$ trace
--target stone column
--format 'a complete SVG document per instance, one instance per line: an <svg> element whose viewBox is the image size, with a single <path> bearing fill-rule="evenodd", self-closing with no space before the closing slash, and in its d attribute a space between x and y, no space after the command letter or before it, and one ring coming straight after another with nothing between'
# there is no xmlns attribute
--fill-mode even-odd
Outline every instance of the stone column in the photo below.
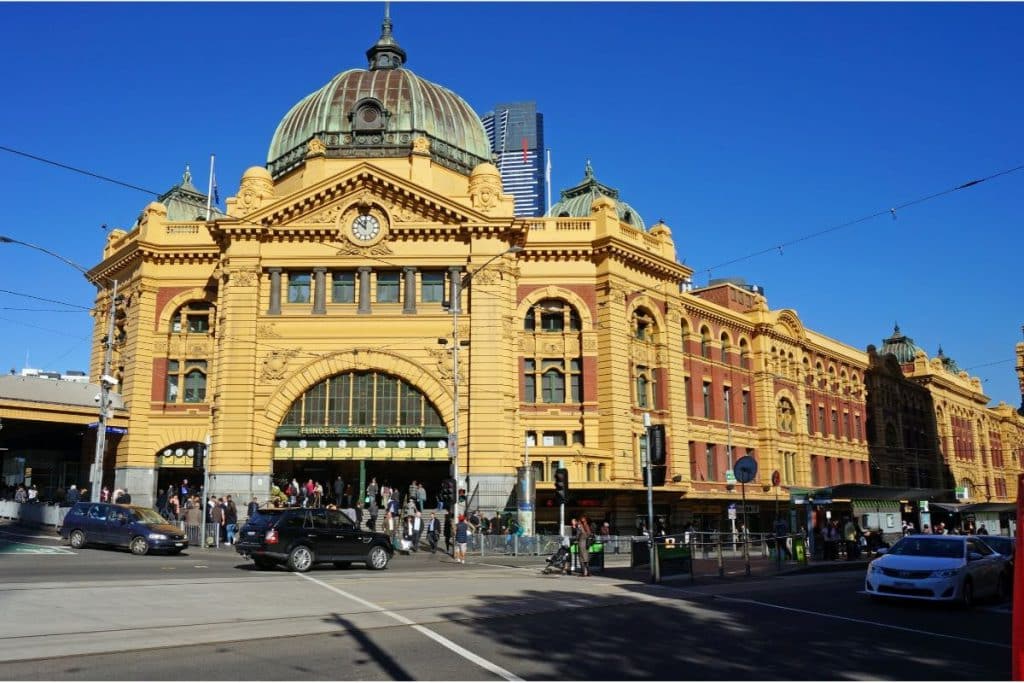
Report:
<svg viewBox="0 0 1024 683"><path fill-rule="evenodd" d="M270 274L271 282L270 299L267 315L280 315L281 311L281 277L282 269L277 267L267 269Z"/></svg>
<svg viewBox="0 0 1024 683"><path fill-rule="evenodd" d="M312 313L315 315L322 315L326 313L326 298L325 279L326 267L314 267L314 303Z"/></svg>
<svg viewBox="0 0 1024 683"><path fill-rule="evenodd" d="M370 289L371 267L367 266L361 266L358 268L359 278L359 298L357 312L359 314L371 314L370 297Z"/></svg>
<svg viewBox="0 0 1024 683"><path fill-rule="evenodd" d="M416 305L416 267L403 267L403 272L404 286L405 290L403 300L403 314L414 314L417 312Z"/></svg>

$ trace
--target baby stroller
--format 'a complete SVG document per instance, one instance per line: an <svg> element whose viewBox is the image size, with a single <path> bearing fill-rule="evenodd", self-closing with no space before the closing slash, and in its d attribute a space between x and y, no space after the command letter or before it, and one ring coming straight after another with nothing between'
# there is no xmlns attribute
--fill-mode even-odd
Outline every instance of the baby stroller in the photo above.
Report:
<svg viewBox="0 0 1024 683"><path fill-rule="evenodd" d="M560 545L552 555L548 559L545 567L543 570L543 574L557 573L561 573L565 568L569 560L569 548L564 545Z"/></svg>

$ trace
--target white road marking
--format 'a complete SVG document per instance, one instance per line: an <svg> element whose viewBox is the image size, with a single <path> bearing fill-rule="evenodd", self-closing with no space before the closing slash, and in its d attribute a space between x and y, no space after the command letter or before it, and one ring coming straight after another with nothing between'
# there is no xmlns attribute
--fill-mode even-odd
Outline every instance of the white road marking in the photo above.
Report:
<svg viewBox="0 0 1024 683"><path fill-rule="evenodd" d="M447 648L453 652L508 681L523 681L518 676L483 658L423 626L399 614L392 612L366 600L304 574L295 574L301 578L319 585L346 598L359 603L374 611L378 612L392 618L401 623L410 627Z"/></svg>
<svg viewBox="0 0 1024 683"><path fill-rule="evenodd" d="M855 618L778 605L755 600L740 598L734 598L718 595L714 595L715 599L720 601L754 605L786 611L838 620L861 624L922 635L992 646L1005 649L1010 649L1011 645L927 631Z"/></svg>

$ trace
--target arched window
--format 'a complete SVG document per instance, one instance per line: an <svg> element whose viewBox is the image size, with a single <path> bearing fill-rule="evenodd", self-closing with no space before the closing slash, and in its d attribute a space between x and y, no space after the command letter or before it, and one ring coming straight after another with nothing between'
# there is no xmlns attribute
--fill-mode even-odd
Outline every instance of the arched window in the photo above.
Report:
<svg viewBox="0 0 1024 683"><path fill-rule="evenodd" d="M701 341L701 357L710 359L711 350L711 334L709 329L705 326L700 329Z"/></svg>
<svg viewBox="0 0 1024 683"><path fill-rule="evenodd" d="M740 367L743 369L750 369L750 365L749 344L745 338L741 338L739 342L740 356Z"/></svg>
<svg viewBox="0 0 1024 683"><path fill-rule="evenodd" d="M632 324L634 336L638 341L649 342L654 342L657 338L657 330L655 320L652 314L641 306L634 311Z"/></svg>
<svg viewBox="0 0 1024 683"><path fill-rule="evenodd" d="M687 337L689 336L690 332L690 327L687 321L684 318L681 322L681 328L682 350L685 355L687 349L686 346Z"/></svg>
<svg viewBox="0 0 1024 683"><path fill-rule="evenodd" d="M212 335L212 324L215 312L210 302L199 300L184 303L174 311L169 320L169 328L170 336L184 343L167 344L172 348L180 349L180 353L166 358L166 370L164 384L164 399L166 403L205 403L206 394L210 347L204 344L191 344L193 340L207 341Z"/></svg>
<svg viewBox="0 0 1024 683"><path fill-rule="evenodd" d="M582 329L581 319L578 311L570 304L559 299L543 299L529 309L524 320L524 329L528 331L535 331L537 327L537 320L540 319L540 332L559 333L567 330L576 332Z"/></svg>
<svg viewBox="0 0 1024 683"><path fill-rule="evenodd" d="M722 332L720 336L720 343L721 359L723 363L728 363L728 357L727 353L730 343L730 339L728 333Z"/></svg>
<svg viewBox="0 0 1024 683"><path fill-rule="evenodd" d="M542 374L542 402L547 403L565 403L565 362L561 359L544 359L542 363L541 376Z"/></svg>
<svg viewBox="0 0 1024 683"><path fill-rule="evenodd" d="M558 358L545 357L541 355L549 344L538 341L534 346L536 356L523 358L523 403L535 403L539 400L544 403L579 403L583 402L582 357L565 356ZM547 298L539 301L528 309L524 317L524 329L537 335L552 334L580 333L582 329L581 317L578 310L571 304L561 299ZM565 397L567 387L569 391L568 402ZM582 347L581 339L577 349Z"/></svg>
<svg viewBox="0 0 1024 683"><path fill-rule="evenodd" d="M650 408L649 393L649 378L646 367L638 366L636 380L636 403L639 408Z"/></svg>

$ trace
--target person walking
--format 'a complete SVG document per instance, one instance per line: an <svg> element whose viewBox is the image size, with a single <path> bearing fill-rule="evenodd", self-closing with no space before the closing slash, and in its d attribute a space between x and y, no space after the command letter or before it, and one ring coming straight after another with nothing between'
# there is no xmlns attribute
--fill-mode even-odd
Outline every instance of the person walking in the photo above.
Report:
<svg viewBox="0 0 1024 683"><path fill-rule="evenodd" d="M334 497L334 502L338 507L343 509L349 507L348 503L344 499L345 484L341 475L338 475L333 485Z"/></svg>
<svg viewBox="0 0 1024 683"><path fill-rule="evenodd" d="M368 506L372 504L376 510L377 499L379 488L375 477L371 477L371 482L366 486L364 504ZM374 512L374 518L376 515Z"/></svg>
<svg viewBox="0 0 1024 683"><path fill-rule="evenodd" d="M209 524L212 526L209 532L216 540L215 545L219 546L222 533L225 523L225 518L224 509L218 500L211 496L210 498L211 504L209 511Z"/></svg>
<svg viewBox="0 0 1024 683"><path fill-rule="evenodd" d="M413 522L412 552L417 552L420 545L423 526L423 521L421 512L418 510L414 513Z"/></svg>
<svg viewBox="0 0 1024 683"><path fill-rule="evenodd" d="M432 512L426 526L427 538L431 554L436 554L440 531L440 523L436 516L436 514Z"/></svg>
<svg viewBox="0 0 1024 683"><path fill-rule="evenodd" d="M259 508L259 504L256 496L253 496L247 507L247 517L250 518L254 517L258 512Z"/></svg>
<svg viewBox="0 0 1024 683"><path fill-rule="evenodd" d="M372 531L376 531L376 526L379 509L377 505L376 496L367 496L368 504L367 502L367 507L368 529Z"/></svg>
<svg viewBox="0 0 1024 683"><path fill-rule="evenodd" d="M234 545L236 536L238 516L237 506L229 493L225 499L225 507L224 511L225 521L225 528L226 540L229 545Z"/></svg>
<svg viewBox="0 0 1024 683"><path fill-rule="evenodd" d="M589 547L593 541L593 535L587 515L581 515L576 526L576 534L577 552L582 576L586 577L590 576L589 562L590 560Z"/></svg>
<svg viewBox="0 0 1024 683"><path fill-rule="evenodd" d="M463 515L459 515L455 530L455 554L454 558L458 564L465 564L466 551L470 532L468 523Z"/></svg>
<svg viewBox="0 0 1024 683"><path fill-rule="evenodd" d="M425 488L422 482L418 484L417 493L417 500L420 512L424 512L427 499L427 493Z"/></svg>

